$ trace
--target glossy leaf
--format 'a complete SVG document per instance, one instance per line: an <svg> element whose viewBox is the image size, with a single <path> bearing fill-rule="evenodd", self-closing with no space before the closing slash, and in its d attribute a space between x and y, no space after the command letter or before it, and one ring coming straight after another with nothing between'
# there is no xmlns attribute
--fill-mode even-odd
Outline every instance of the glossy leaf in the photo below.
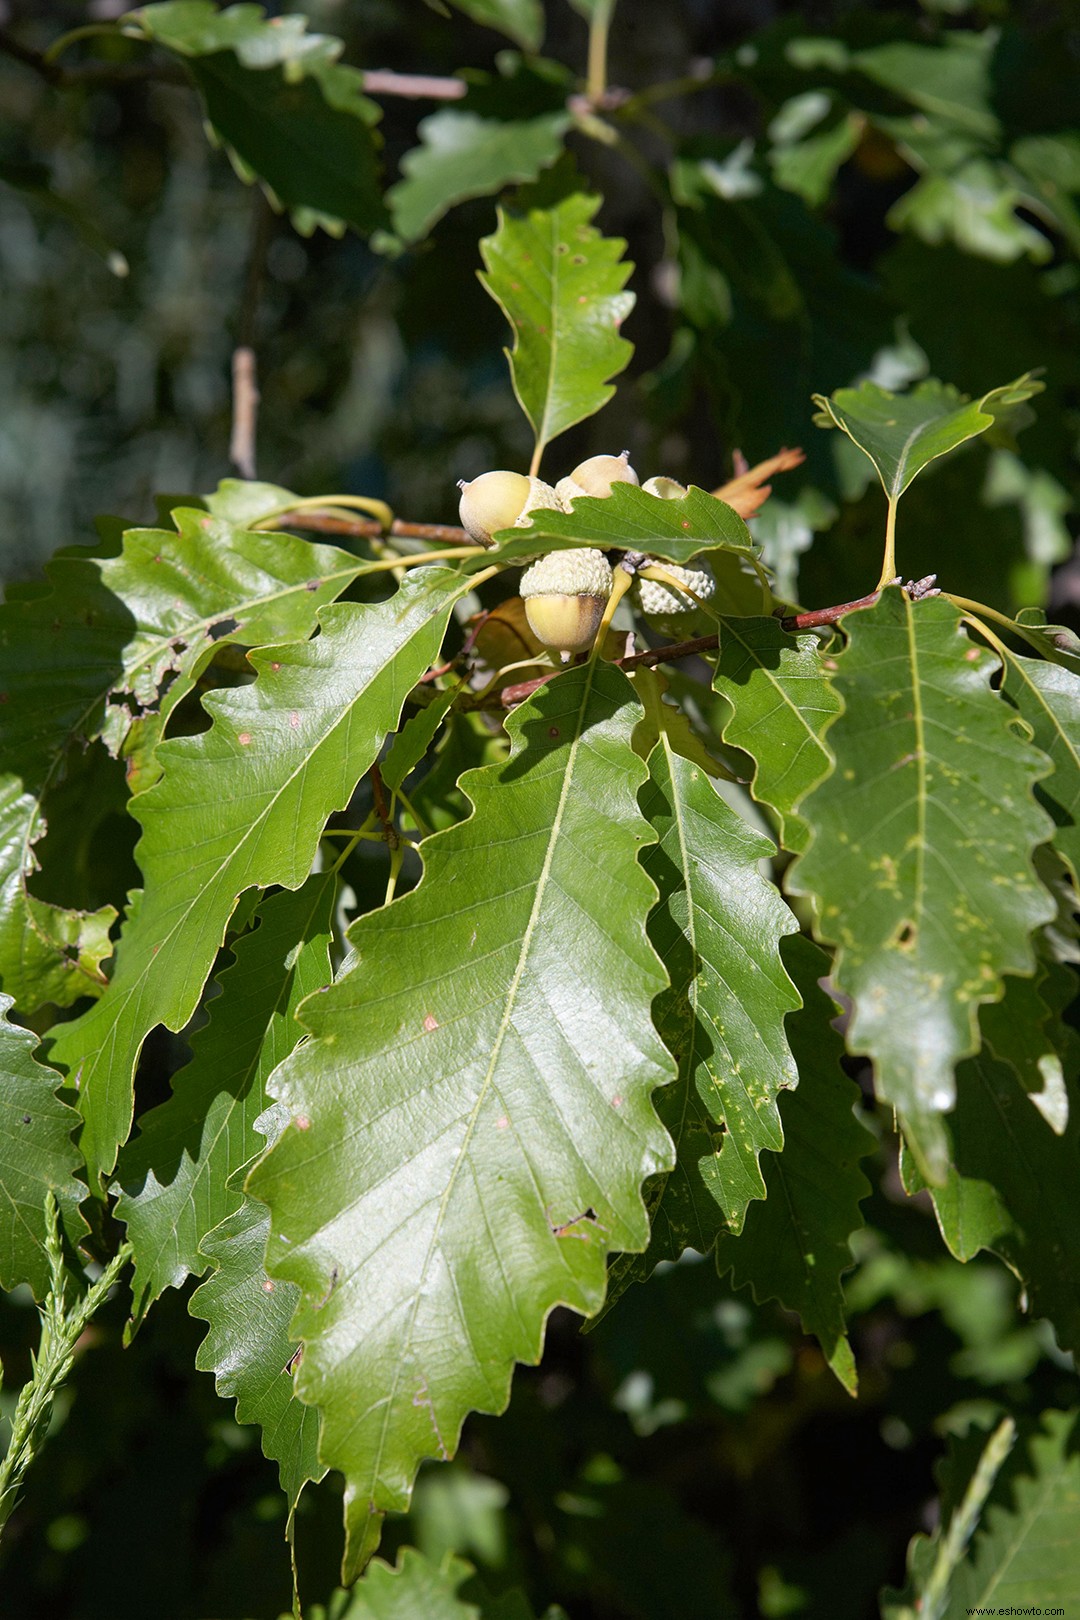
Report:
<svg viewBox="0 0 1080 1620"><path fill-rule="evenodd" d="M840 428L873 463L886 493L893 500L900 497L915 478L930 463L1007 419L1044 387L1028 373L1009 385L998 387L972 401L952 387L931 379L918 383L908 394L897 395L868 380L855 388L840 389L830 397L813 395L820 410L814 421L820 426Z"/></svg>
<svg viewBox="0 0 1080 1620"><path fill-rule="evenodd" d="M52 1191L66 1217L78 1223L77 1206L85 1195L85 1187L74 1178L82 1159L71 1138L79 1115L56 1095L61 1076L35 1061L36 1035L8 1021L11 998L0 994L0 1286L8 1292L21 1282L29 1285L36 1299L42 1300L49 1286L50 1270L45 1248L47 1231L46 1196Z"/></svg>
<svg viewBox="0 0 1080 1620"><path fill-rule="evenodd" d="M649 1101L652 1089L670 1076L669 1061L651 1026L650 1005L665 978L644 930L655 891L635 859L650 834L633 798L644 771L630 744L640 711L625 676L608 664L584 664L546 684L506 722L514 744L509 761L464 777L474 815L424 843L425 874L418 889L349 930L356 963L303 1011L313 1036L277 1071L270 1088L289 1110L293 1122L249 1179L250 1191L271 1205L270 1275L300 1284L304 1298L293 1327L306 1344L297 1389L323 1412L322 1460L346 1474L347 1579L375 1549L383 1512L405 1506L421 1458L452 1455L469 1410L501 1411L507 1400L514 1361L538 1361L547 1313L559 1302L589 1316L603 1303L607 1251L643 1248L649 1235L639 1185L670 1163L670 1144ZM595 830L601 816L605 830L600 861Z"/></svg>
<svg viewBox="0 0 1080 1620"><path fill-rule="evenodd" d="M760 863L774 851L771 841L748 826L717 792L703 764L687 751L681 726L658 731L648 757L650 776L639 797L659 840L641 857L660 894L649 921L649 935L668 972L670 986L656 1000L653 1021L679 1066L676 1083L657 1094L656 1107L676 1146L676 1168L646 1189L652 1236L645 1255L621 1255L612 1263L608 1308L632 1282L644 1282L659 1262L675 1260L689 1247L707 1254L720 1234L741 1231L752 1201L767 1196L759 1154L784 1144L778 1104L781 1091L797 1084L798 1073L783 1021L799 1004L799 995L780 957L780 940L797 926L775 887L761 874ZM657 730L646 717L636 740Z"/></svg>
<svg viewBox="0 0 1080 1620"><path fill-rule="evenodd" d="M977 1008L1003 995L1002 974L1034 971L1030 932L1052 915L1055 906L1032 869L1032 849L1050 835L1049 819L1033 800L1033 785L1048 770L1045 756L1022 740L1010 723L1011 710L989 685L998 663L965 635L958 610L944 596L913 603L899 589L888 589L874 607L850 614L843 620L850 644L836 659L835 685L846 707L827 735L837 765L802 807L814 841L788 874L792 892L813 897L821 937L839 947L832 980L854 1003L848 1030L849 1049L873 1058L878 1096L897 1107L926 1174L940 1181L947 1167L940 1115L953 1106L955 1063L978 1048Z"/></svg>
<svg viewBox="0 0 1080 1620"><path fill-rule="evenodd" d="M238 1206L204 1238L200 1271L210 1262L214 1273L191 1295L189 1314L210 1324L196 1357L197 1369L214 1373L218 1394L236 1401L236 1421L261 1427L263 1455L279 1463L280 1486L292 1510L306 1481L320 1479L325 1471L318 1459L318 1414L294 1397L292 1366L299 1347L290 1334L290 1323L300 1292L291 1285L269 1279L264 1264L270 1216L263 1206L240 1193Z"/></svg>
<svg viewBox="0 0 1080 1620"><path fill-rule="evenodd" d="M720 1231L741 1231L749 1202L766 1196L758 1156L764 1148L779 1150L783 1141L778 1104L780 1091L797 1083L798 1075L784 1030L784 1017L799 1005L799 996L780 958L779 941L797 926L777 890L759 871L759 862L773 853L769 841L749 828L724 800L700 766L676 753L666 733L649 756L649 780L641 794L642 808L659 839L641 860L661 895L649 921L649 935L668 972L671 987L659 996L655 1009L656 1027L679 1065L678 1083L658 1094L657 1107L675 1142L679 1157L654 1218L650 1259L677 1258L688 1245L707 1253Z"/></svg>
<svg viewBox="0 0 1080 1620"><path fill-rule="evenodd" d="M266 1145L254 1126L266 1107L265 1078L292 1049L302 1032L294 1017L298 1001L330 981L329 944L337 879L316 873L295 892L285 890L261 902L256 928L239 939L233 948L233 962L219 976L220 995L210 1003L209 1022L192 1037L192 1061L174 1077L172 1097L140 1118L138 1135L120 1157L115 1215L126 1224L135 1266L132 1317L137 1322L166 1287L180 1287L188 1274L206 1270L203 1240L242 1204L244 1195L233 1179Z"/></svg>
<svg viewBox="0 0 1080 1620"><path fill-rule="evenodd" d="M513 349L507 352L515 394L536 436L536 460L551 440L600 409L615 393L609 380L627 367L633 346L619 335L619 328L633 307L634 295L623 290L633 267L620 258L626 243L604 237L590 224L601 199L576 192L548 209L500 210L498 230L480 243L486 271L479 279L506 315L514 334Z"/></svg>
<svg viewBox="0 0 1080 1620"><path fill-rule="evenodd" d="M607 498L579 497L570 512L542 509L533 513L531 527L498 531L496 544L481 562L526 560L542 552L578 545L643 551L672 562L685 563L706 550L719 548L752 556L755 546L743 520L725 503L697 487L691 487L683 498L666 500L629 483L619 481Z"/></svg>
<svg viewBox="0 0 1080 1620"><path fill-rule="evenodd" d="M802 935L788 942L784 950L804 1006L789 1017L786 1028L800 1077L798 1087L779 1098L784 1139L783 1152L768 1151L762 1161L766 1197L750 1205L742 1234L719 1233L716 1262L722 1276L730 1267L736 1285L749 1285L758 1303L775 1298L788 1310L798 1311L804 1330L815 1335L840 1382L854 1395L857 1387L854 1359L846 1336L842 1275L853 1266L850 1236L864 1225L859 1206L872 1190L857 1162L875 1150L875 1139L854 1113L861 1092L842 1070L843 1039L830 1027L837 1008L817 983L830 969L829 958Z"/></svg>
<svg viewBox="0 0 1080 1620"><path fill-rule="evenodd" d="M723 617L720 626L720 649L712 685L731 706L731 716L722 729L723 740L751 755L755 767L750 789L755 799L771 807L780 819L784 847L796 853L806 847L809 832L797 809L808 793L829 773L831 761L824 739L825 730L840 711L841 701L830 680L833 662L822 655L816 635L791 636L774 617L744 618Z"/></svg>
<svg viewBox="0 0 1080 1620"><path fill-rule="evenodd" d="M571 119L564 108L514 122L485 117L467 110L445 109L422 120L418 129L422 144L404 156L401 166L404 178L386 194L396 232L409 241L422 237L449 209L467 198L493 195L512 182L532 181L559 158Z"/></svg>
<svg viewBox="0 0 1080 1620"><path fill-rule="evenodd" d="M28 1011L45 999L66 1006L82 995L99 995L106 985L97 964L112 951L106 937L115 913L110 907L92 915L60 909L35 899L27 885L37 863L33 847L46 830L41 803L64 777L72 749L100 735L113 753L125 752L132 789L148 786L158 771L152 753L171 714L222 644L262 645L311 634L320 607L339 596L364 565L343 551L280 533L247 532L226 519L189 508L175 511L176 530L127 530L118 556L64 555L46 570L52 590L12 600L0 610L5 699L0 709L0 756L9 775L0 780L0 978Z"/></svg>
<svg viewBox="0 0 1080 1620"><path fill-rule="evenodd" d="M196 736L170 740L159 750L165 778L133 802L144 832L137 851L147 890L120 937L115 974L104 997L79 1019L60 1028L52 1052L77 1078L84 1121L82 1147L93 1176L108 1175L131 1126L133 1069L144 1037L158 1022L179 1030L192 1014L239 895L252 885L298 887L308 873L326 817L343 806L397 721L406 695L438 652L452 604L467 585L449 569L418 569L392 598L378 605L335 604L322 610L320 634L312 640L253 654L257 682L205 698L213 726Z"/></svg>
<svg viewBox="0 0 1080 1620"><path fill-rule="evenodd" d="M365 233L386 222L380 194L374 130L380 111L363 93L363 73L338 61L343 43L331 36L308 33L305 16L266 17L261 6L241 3L221 10L209 0L168 0L129 12L122 21L124 31L163 46L182 58L201 94L210 124L246 166L265 182L282 205L298 213L300 224L323 223L339 229L348 224Z"/></svg>
<svg viewBox="0 0 1080 1620"><path fill-rule="evenodd" d="M1003 692L1030 727L1033 741L1053 762L1053 771L1036 789L1036 797L1049 810L1056 824L1054 842L1076 879L1080 878L1080 689L1080 676L1067 668L1010 652L1005 662Z"/></svg>

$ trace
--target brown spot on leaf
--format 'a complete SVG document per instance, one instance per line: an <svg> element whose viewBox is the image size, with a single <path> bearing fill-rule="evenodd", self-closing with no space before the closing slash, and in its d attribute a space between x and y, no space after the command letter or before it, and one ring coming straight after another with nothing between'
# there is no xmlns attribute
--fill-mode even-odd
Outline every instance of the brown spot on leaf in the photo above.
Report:
<svg viewBox="0 0 1080 1620"><path fill-rule="evenodd" d="M297 1129L304 1132L310 1128L311 1122L308 1116L302 1114L295 1117L294 1123Z"/></svg>
<svg viewBox="0 0 1080 1620"><path fill-rule="evenodd" d="M252 740L252 734L248 732L243 732L238 735L237 740L241 746L246 746L250 744Z"/></svg>
<svg viewBox="0 0 1080 1620"><path fill-rule="evenodd" d="M424 1031L431 1032L439 1028L438 1022L431 1013L425 1015L423 1022Z"/></svg>

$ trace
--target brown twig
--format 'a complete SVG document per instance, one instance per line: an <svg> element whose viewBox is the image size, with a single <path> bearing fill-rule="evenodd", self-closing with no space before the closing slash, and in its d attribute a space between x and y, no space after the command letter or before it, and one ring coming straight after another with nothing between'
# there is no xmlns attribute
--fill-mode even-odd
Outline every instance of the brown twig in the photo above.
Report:
<svg viewBox="0 0 1080 1620"><path fill-rule="evenodd" d="M234 349L232 360L233 408L229 453L230 459L244 479L254 479L256 475L255 449L258 405L260 397L257 384L255 349L245 345Z"/></svg>
<svg viewBox="0 0 1080 1620"><path fill-rule="evenodd" d="M876 591L862 598L818 610L814 610L784 617L780 622L785 631L794 632L828 626L834 624L847 613L875 605L881 593Z"/></svg>

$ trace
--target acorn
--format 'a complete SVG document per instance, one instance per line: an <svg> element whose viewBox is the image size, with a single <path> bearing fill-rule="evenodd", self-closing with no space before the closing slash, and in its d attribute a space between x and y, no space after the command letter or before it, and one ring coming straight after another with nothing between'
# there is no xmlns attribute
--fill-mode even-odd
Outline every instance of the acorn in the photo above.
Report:
<svg viewBox="0 0 1080 1620"><path fill-rule="evenodd" d="M567 506L573 500L581 496L608 497L615 482L627 482L637 486L639 482L638 475L630 464L628 451L623 451L620 456L600 455L594 456L582 462L566 477L560 480L556 486L556 492Z"/></svg>
<svg viewBox="0 0 1080 1620"><path fill-rule="evenodd" d="M589 647L593 642L612 588L612 569L601 551L590 548L576 548L550 552L525 570L519 587L530 628L541 643L565 653L577 652Z"/></svg>
<svg viewBox="0 0 1080 1620"><path fill-rule="evenodd" d="M670 619L693 613L700 606L695 597L707 602L716 592L716 581L711 571L705 563L697 567L680 566L661 559L646 558L646 566L653 561L668 574L694 592L694 596L682 593L659 581L636 577L635 584L638 605L648 619Z"/></svg>
<svg viewBox="0 0 1080 1620"><path fill-rule="evenodd" d="M480 475L470 482L459 480L458 486L462 492L459 504L460 522L476 543L489 548L493 543L492 535L498 530L518 526L528 526L533 511L540 509L564 510L563 503L552 487L537 478L506 470L494 470Z"/></svg>

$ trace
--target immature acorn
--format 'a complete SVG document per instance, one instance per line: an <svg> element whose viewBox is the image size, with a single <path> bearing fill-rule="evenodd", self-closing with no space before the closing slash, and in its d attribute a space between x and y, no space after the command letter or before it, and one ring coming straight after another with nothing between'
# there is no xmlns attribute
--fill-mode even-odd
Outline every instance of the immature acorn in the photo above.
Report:
<svg viewBox="0 0 1080 1620"><path fill-rule="evenodd" d="M552 487L537 478L506 470L494 470L480 475L470 482L459 480L458 486L462 492L459 504L460 522L476 543L488 547L493 544L492 536L497 530L518 526L528 526L532 512L539 509L563 509L563 503Z"/></svg>
<svg viewBox="0 0 1080 1620"><path fill-rule="evenodd" d="M576 548L550 552L526 569L521 579L520 590L530 628L541 643L566 653L584 650L592 644L612 589L612 569L601 551L590 548Z"/></svg>
<svg viewBox="0 0 1080 1620"><path fill-rule="evenodd" d="M674 579L687 586L695 595L684 594L657 580L644 579L639 576L635 579L635 591L641 611L651 620L670 620L693 613L699 607L695 597L707 602L716 592L716 581L711 571L705 563L695 567L680 566L660 559L646 558L646 566L653 561Z"/></svg>
<svg viewBox="0 0 1080 1620"><path fill-rule="evenodd" d="M581 463L566 477L560 480L556 486L556 492L566 504L580 496L607 497L616 482L627 482L637 486L639 482L638 475L630 464L628 451L623 451L619 456L601 455L594 456Z"/></svg>

